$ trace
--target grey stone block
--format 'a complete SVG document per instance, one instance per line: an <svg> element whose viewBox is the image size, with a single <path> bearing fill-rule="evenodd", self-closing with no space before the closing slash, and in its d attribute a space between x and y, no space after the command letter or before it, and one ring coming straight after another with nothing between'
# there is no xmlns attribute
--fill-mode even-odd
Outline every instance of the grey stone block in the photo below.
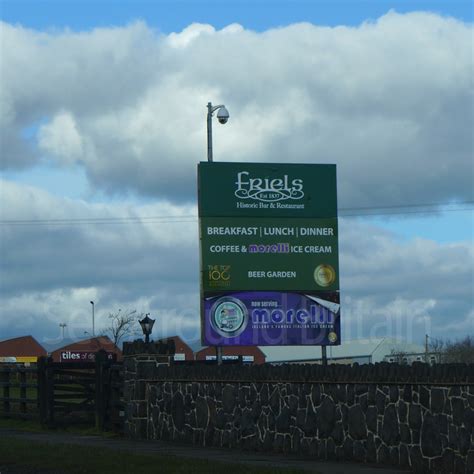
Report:
<svg viewBox="0 0 474 474"><path fill-rule="evenodd" d="M398 403L398 414L400 422L405 423L407 420L408 407L406 402L400 400Z"/></svg>
<svg viewBox="0 0 474 474"><path fill-rule="evenodd" d="M206 429L209 421L209 407L207 402L205 398L201 397L197 397L196 402L196 415L197 427L202 429Z"/></svg>
<svg viewBox="0 0 474 474"><path fill-rule="evenodd" d="M185 421L185 417L184 402L182 394L178 392L174 394L173 399L172 397L171 412L174 426L178 431L182 431L184 427Z"/></svg>
<svg viewBox="0 0 474 474"><path fill-rule="evenodd" d="M311 437L316 436L318 427L317 423L318 421L317 416L314 410L309 406L308 407L306 413L305 421L303 426L303 430L306 436ZM322 433L319 437L323 437Z"/></svg>
<svg viewBox="0 0 474 474"><path fill-rule="evenodd" d="M442 413L444 408L445 402L444 390L441 388L433 388L431 391L431 409L432 413L436 414L438 413Z"/></svg>
<svg viewBox="0 0 474 474"><path fill-rule="evenodd" d="M429 457L436 457L441 455L442 451L441 436L434 419L431 415L427 414L424 418L422 426L421 435L421 449L424 456Z"/></svg>
<svg viewBox="0 0 474 474"><path fill-rule="evenodd" d="M325 398L322 402L320 406L317 410L317 422L319 433L319 437L328 437L332 431L334 427L335 423L335 405L333 401L329 398Z"/></svg>
<svg viewBox="0 0 474 474"><path fill-rule="evenodd" d="M389 446L399 445L398 444L400 441L400 429L397 414L396 408L394 404L390 404L385 410L385 414L383 420L381 436L382 440Z"/></svg>
<svg viewBox="0 0 474 474"><path fill-rule="evenodd" d="M451 399L453 421L455 425L460 426L463 424L463 421L465 409L464 400L456 397Z"/></svg>
<svg viewBox="0 0 474 474"><path fill-rule="evenodd" d="M365 416L362 409L359 405L355 405L349 408L348 418L349 433L352 438L356 440L365 439L367 438L367 428Z"/></svg>
<svg viewBox="0 0 474 474"><path fill-rule="evenodd" d="M276 419L276 428L277 432L282 433L290 433L291 429L291 415L290 410L288 407L284 406Z"/></svg>
<svg viewBox="0 0 474 474"><path fill-rule="evenodd" d="M223 408L226 413L231 413L233 412L236 405L236 391L235 389L232 385L228 384L223 388L222 397L222 404Z"/></svg>
<svg viewBox="0 0 474 474"><path fill-rule="evenodd" d="M353 460L354 450L354 443L352 439L350 438L346 438L343 443L344 456L345 460L349 461Z"/></svg>
<svg viewBox="0 0 474 474"><path fill-rule="evenodd" d="M421 408L419 405L411 404L410 403L408 415L408 419L409 425L412 430L420 430L421 428L422 419L421 414Z"/></svg>

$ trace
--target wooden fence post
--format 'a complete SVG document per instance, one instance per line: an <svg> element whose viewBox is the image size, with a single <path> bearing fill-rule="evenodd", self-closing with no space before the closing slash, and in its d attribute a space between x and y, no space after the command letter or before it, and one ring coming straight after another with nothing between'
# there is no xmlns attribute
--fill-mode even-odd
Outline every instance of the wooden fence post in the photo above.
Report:
<svg viewBox="0 0 474 474"><path fill-rule="evenodd" d="M20 369L20 374L19 372L20 378L19 377L20 387L20 413L25 414L27 413L27 401L26 403L27 395L27 382L26 371L24 367Z"/></svg>
<svg viewBox="0 0 474 474"><path fill-rule="evenodd" d="M54 370L52 358L48 358L46 362L45 378L46 396L47 416L46 423L48 428L54 428L55 421L55 417L54 408L55 408L54 401Z"/></svg>
<svg viewBox="0 0 474 474"><path fill-rule="evenodd" d="M10 411L10 368L6 366L0 370L1 379L3 386L3 395L4 399L3 404L3 411L4 415L8 415Z"/></svg>
<svg viewBox="0 0 474 474"><path fill-rule="evenodd" d="M47 421L47 399L46 376L46 365L47 361L46 357L43 356L38 359L37 364L37 380L38 386L37 393L38 403L40 418L40 423L42 427L46 427Z"/></svg>
<svg viewBox="0 0 474 474"><path fill-rule="evenodd" d="M105 390L106 376L107 353L103 350L96 353L95 361L96 367L95 406L95 413L96 427L99 431L103 431L104 429L106 414L106 401L107 391Z"/></svg>

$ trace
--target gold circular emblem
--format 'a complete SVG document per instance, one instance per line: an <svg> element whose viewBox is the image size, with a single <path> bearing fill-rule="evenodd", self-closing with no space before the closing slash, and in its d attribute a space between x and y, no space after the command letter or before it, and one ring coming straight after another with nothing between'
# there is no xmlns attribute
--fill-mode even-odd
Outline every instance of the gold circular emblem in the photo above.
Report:
<svg viewBox="0 0 474 474"><path fill-rule="evenodd" d="M336 275L335 271L332 266L326 264L322 264L317 266L314 272L314 277L315 281L319 286L323 287L327 287L331 285L335 281Z"/></svg>
<svg viewBox="0 0 474 474"><path fill-rule="evenodd" d="M328 334L328 338L329 342L334 343L337 341L337 334L335 332L331 332Z"/></svg>

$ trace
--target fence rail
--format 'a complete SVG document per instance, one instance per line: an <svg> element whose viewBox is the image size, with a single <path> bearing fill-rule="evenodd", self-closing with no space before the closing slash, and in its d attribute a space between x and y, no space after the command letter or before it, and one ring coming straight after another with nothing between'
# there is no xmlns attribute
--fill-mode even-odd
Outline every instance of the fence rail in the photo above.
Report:
<svg viewBox="0 0 474 474"><path fill-rule="evenodd" d="M0 399L4 417L13 417L28 418L37 416L38 406L38 394L36 378L36 368L30 367L17 366L9 364L1 365L0 366L0 387L2 395ZM29 383L28 379L36 381Z"/></svg>
<svg viewBox="0 0 474 474"><path fill-rule="evenodd" d="M37 418L44 427L54 428L61 425L68 425L80 423L94 426L100 430L110 430L121 432L123 427L124 406L123 401L123 364L108 359L105 353L97 352L95 362L79 362L59 363L43 357L38 359L37 367L26 367L9 364L0 366L0 417Z"/></svg>

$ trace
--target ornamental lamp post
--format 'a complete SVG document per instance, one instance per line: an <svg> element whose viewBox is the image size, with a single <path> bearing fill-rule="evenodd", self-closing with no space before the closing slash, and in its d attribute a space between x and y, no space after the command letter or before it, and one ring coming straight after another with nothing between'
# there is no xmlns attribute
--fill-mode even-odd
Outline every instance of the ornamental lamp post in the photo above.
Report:
<svg viewBox="0 0 474 474"><path fill-rule="evenodd" d="M149 344L149 337L152 332L152 329L155 322L156 321L150 318L149 317L150 313L147 313L144 319L140 320L139 323L145 336L145 343Z"/></svg>

